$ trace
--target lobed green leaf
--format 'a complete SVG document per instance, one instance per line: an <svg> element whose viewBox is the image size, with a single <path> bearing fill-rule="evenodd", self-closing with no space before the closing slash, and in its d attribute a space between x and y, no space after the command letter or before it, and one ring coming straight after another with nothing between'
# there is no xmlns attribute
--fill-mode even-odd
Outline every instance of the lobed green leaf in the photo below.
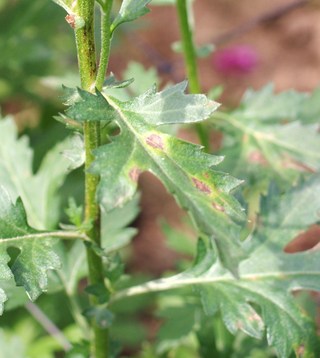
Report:
<svg viewBox="0 0 320 358"><path fill-rule="evenodd" d="M188 211L203 235L214 236L223 263L235 273L239 261L244 257L242 248L238 240L239 228L237 222L243 220L243 212L238 202L230 195L230 191L237 187L241 182L226 174L213 170L211 167L220 163L222 158L203 153L200 146L185 142L162 132L157 128L161 125L168 124L197 122L205 119L218 107L217 103L209 100L203 95L185 95L186 81L157 93L154 88L129 102L122 102L109 96L104 96L100 93L90 94L78 89L79 96L77 101L72 101L71 107L67 111L68 115L79 121L86 120L115 121L121 129L120 135L111 138L111 143L98 148L95 152L96 159L90 169L91 172L100 175L101 179L98 190L98 197L103 209L109 211L117 207L121 206L133 196L137 189L137 184L140 174L144 171L150 171L160 179L166 187L175 197L180 206Z"/></svg>
<svg viewBox="0 0 320 358"><path fill-rule="evenodd" d="M53 242L52 238L38 238L37 235L41 233L28 225L25 211L20 197L14 206L7 191L2 188L0 190L0 250L1 264L0 269L1 275L1 279L10 279L13 273L17 286L23 286L31 300L35 300L47 286L47 271L58 268L60 264L59 258L52 249ZM7 265L11 259L7 252L8 247L13 247L19 250L19 253L15 259L10 269ZM4 292L0 295L4 298Z"/></svg>
<svg viewBox="0 0 320 358"><path fill-rule="evenodd" d="M284 358L289 357L293 350L297 356L310 357L318 357L320 353L319 342L313 322L296 304L291 293L297 290L311 290L320 291L320 251L318 246L308 251L289 254L284 251L284 247L300 233L314 223L319 221L320 191L320 176L316 175L306 181L301 183L281 196L281 201L279 206L279 193L274 190L270 190L267 198L263 199L261 205L261 222L252 235L249 241L244 243L248 257L239 264L239 279L235 278L222 266L212 241L206 241L200 240L198 247L198 256L193 267L186 271L175 276L147 283L141 286L133 287L118 293L118 297L134 295L145 292L158 291L188 286L194 286L200 294L202 303L205 311L208 315L214 315L220 309L223 321L230 332L235 333L238 329L255 338L261 338L265 333L269 344L275 348L279 357Z"/></svg>

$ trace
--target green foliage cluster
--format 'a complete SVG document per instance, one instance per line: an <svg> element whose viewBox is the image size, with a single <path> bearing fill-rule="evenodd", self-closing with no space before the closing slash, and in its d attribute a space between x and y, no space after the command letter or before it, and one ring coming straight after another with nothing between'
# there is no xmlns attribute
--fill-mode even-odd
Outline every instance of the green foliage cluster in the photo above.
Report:
<svg viewBox="0 0 320 358"><path fill-rule="evenodd" d="M66 357L88 357L95 352L94 358L124 356L123 347L140 348L134 356L138 358L169 357L292 357L319 357L320 343L310 309L312 302L309 296L300 294L302 290L320 291L320 253L317 247L303 252L289 253L284 250L292 240L320 221L320 144L319 137L320 91L316 90L311 94L292 91L275 94L271 84L258 91L248 90L237 109L221 112L217 103L200 94L188 94L186 81L157 90L157 75L132 62L119 82L111 73L100 88L82 89L74 82L63 88L64 111L57 102L50 105L61 114L56 118L73 132L69 136L58 134L53 147L43 156L43 150L51 145L52 139L40 149L40 132L31 137L39 154L34 157L27 135L20 136L13 117L7 116L0 120L0 312L7 311L1 318L0 346L5 348L0 357L50 357L63 350ZM49 51L62 50L63 30L54 40L52 23L59 24L62 12L54 13L49 23L44 1L13 3L7 8L0 1L0 19L7 22L10 14L12 21L1 35L9 40L5 52L1 66L0 95L3 101L18 93L34 99L38 106L46 107L38 89L51 69ZM163 224L170 248L195 259L180 262L181 270L159 279L129 275L125 269L131 241L138 230L130 226L139 213L138 177L147 170L156 176L186 212L197 237L197 243L187 235ZM206 131L217 130L223 132L223 143L217 154L206 153L200 145L184 141L172 133L182 125L193 126L200 123ZM108 25L110 39L123 23L130 22L147 13L150 0L123 0ZM99 178L95 199L101 211L98 230L102 240L91 240L96 221L87 219L88 201L81 205L84 176L87 183L89 176ZM78 37L85 24L79 4L70 0L54 0L68 15ZM150 315L151 310L163 323L153 343L149 342L139 312ZM92 124L97 126L101 142L91 153L93 161L88 165L86 128ZM92 350L91 332L109 332L105 353ZM92 284L92 257L100 260L103 280ZM104 17L112 2L98 0L96 5ZM63 59L53 75L62 76ZM38 28L49 30L39 32L32 24L36 16ZM23 28L28 30L21 39L17 35ZM45 329L39 328L31 317L35 317ZM175 1L154 1L157 6ZM15 53L20 47L21 57ZM52 91L52 79L48 88Z"/></svg>

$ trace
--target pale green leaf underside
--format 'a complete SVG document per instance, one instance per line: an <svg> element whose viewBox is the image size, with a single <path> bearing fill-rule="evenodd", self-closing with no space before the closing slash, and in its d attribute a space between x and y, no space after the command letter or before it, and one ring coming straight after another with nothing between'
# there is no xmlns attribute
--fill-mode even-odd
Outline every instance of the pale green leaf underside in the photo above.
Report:
<svg viewBox="0 0 320 358"><path fill-rule="evenodd" d="M90 170L94 173L99 174L101 179L98 191L98 197L103 209L109 211L122 205L133 196L137 189L137 182L141 173L145 171L150 171L160 179L166 187L175 197L180 206L188 211L199 229L203 234L214 237L223 262L227 267L235 272L238 262L244 257L242 248L238 240L239 227L236 222L243 219L243 213L237 201L230 195L230 191L239 185L239 181L224 173L214 171L211 167L220 163L222 158L209 155L203 152L201 147L178 139L159 131L158 126L165 124L197 122L206 119L217 107L216 103L207 99L204 95L185 95L186 82L184 82L158 93L153 89L129 102L122 102L110 97L104 98L100 93L96 95L79 91L80 99L71 102L71 106L67 111L68 115L77 120L113 120L117 122L121 130L121 134L112 138L111 143L103 146L95 151L96 158ZM70 92L74 99L74 93Z"/></svg>
<svg viewBox="0 0 320 358"><path fill-rule="evenodd" d="M290 121L300 119L300 115L302 106L307 97L307 93L300 93L293 90L274 94L274 88L272 84L269 84L258 91L248 90L243 97L241 105L235 112L238 116L266 121L271 121L285 119Z"/></svg>
<svg viewBox="0 0 320 358"><path fill-rule="evenodd" d="M118 14L115 18L111 26L111 31L114 31L119 25L123 23L132 21L144 15L149 12L149 9L145 6L149 4L151 0L123 0L120 10Z"/></svg>
<svg viewBox="0 0 320 358"><path fill-rule="evenodd" d="M11 118L7 118L0 121L0 185L5 187L14 202L19 196L22 199L30 225L38 229L53 229L57 224L59 212L59 199L56 192L59 188L70 171L71 161L61 154L74 146L73 138L69 138L58 144L46 154L37 173L35 175L32 168L33 154L28 142L28 138L24 136L18 138L17 130L14 122Z"/></svg>
<svg viewBox="0 0 320 358"><path fill-rule="evenodd" d="M320 97L320 87L315 90L311 94L292 90L276 93L274 93L274 86L270 84L257 91L248 90L243 97L241 105L234 113L238 116L270 122L280 121L278 120L292 121L299 120L305 123L317 123L319 120L320 107L319 103Z"/></svg>
<svg viewBox="0 0 320 358"><path fill-rule="evenodd" d="M320 136L318 131L319 107L316 100L319 96L319 89L311 95L290 91L274 95L272 86L268 86L257 92L249 91L245 96L239 109L230 114L222 114L221 117L225 123L227 132L230 128L235 133L232 145L226 145L225 152L228 156L222 167L233 168L234 175L246 177L251 169L258 167L261 171L256 170L255 174L264 173L263 175L275 173L278 177L289 180L295 177L301 172L320 171Z"/></svg>
<svg viewBox="0 0 320 358"><path fill-rule="evenodd" d="M304 289L320 291L320 248L303 252L288 254L283 251L286 244L311 225L319 220L320 194L320 176L316 176L294 188L282 197L279 206L279 194L271 191L266 199L262 203L261 225L257 228L250 240L246 245L249 257L239 264L239 273L240 279L235 279L222 267L210 241L206 242L200 241L196 263L191 269L172 277L151 282L141 286L133 287L117 294L119 298L123 296L140 294L145 292L165 290L187 286L195 286L199 292L206 314L214 314L217 310L221 310L223 319L229 330L233 333L240 330L251 336L258 338L262 337L266 328L268 344L274 346L279 356L284 358L289 356L294 349L296 353L304 351L304 357L319 357L319 349L314 325L295 304L291 291ZM310 199L314 192L313 200Z"/></svg>

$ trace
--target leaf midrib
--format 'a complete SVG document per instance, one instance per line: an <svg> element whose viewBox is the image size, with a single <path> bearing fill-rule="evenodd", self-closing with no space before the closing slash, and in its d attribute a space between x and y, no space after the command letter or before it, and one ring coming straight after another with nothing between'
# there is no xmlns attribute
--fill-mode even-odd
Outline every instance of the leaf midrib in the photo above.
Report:
<svg viewBox="0 0 320 358"><path fill-rule="evenodd" d="M319 276L320 280L320 272L316 271L283 271L279 272L258 273L242 275L239 281L230 276L214 277L209 277L201 278L197 277L189 278L180 278L184 273L165 279L160 279L152 281L117 292L111 301L115 301L121 298L126 297L134 296L151 292L156 292L179 288L187 286L209 284L219 283L244 282L256 282L258 281L263 282L264 279L283 279L284 274L286 278L301 276Z"/></svg>

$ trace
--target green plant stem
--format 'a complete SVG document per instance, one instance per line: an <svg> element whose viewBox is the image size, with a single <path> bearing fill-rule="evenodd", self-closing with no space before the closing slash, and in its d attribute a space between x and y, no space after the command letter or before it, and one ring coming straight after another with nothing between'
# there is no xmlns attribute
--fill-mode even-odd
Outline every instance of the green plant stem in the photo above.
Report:
<svg viewBox="0 0 320 358"><path fill-rule="evenodd" d="M196 54L194 45L192 32L190 24L188 11L187 6L187 0L177 0L177 8L179 20L182 41L184 58L185 60L186 68L189 81L189 88L191 93L197 93L201 92L201 88L198 76Z"/></svg>
<svg viewBox="0 0 320 358"><path fill-rule="evenodd" d="M94 35L94 0L78 0L78 14L84 21L84 26L75 31L80 75L82 89L93 92L96 85L96 78L97 74ZM100 246L100 209L96 199L96 193L99 182L99 177L90 173L88 169L91 165L94 159L93 151L100 145L100 123L87 121L84 124L85 158L85 221L92 223L91 228L85 233L93 243ZM95 358L105 358L109 357L109 334L108 329L104 329L98 326L97 322L91 319L91 324L93 332L93 336L91 340L91 356ZM89 244L87 247L87 259L89 271L89 285L103 284L104 280L102 260L94 251ZM89 296L91 306L97 306L99 303L95 296L91 295Z"/></svg>
<svg viewBox="0 0 320 358"><path fill-rule="evenodd" d="M95 90L91 87L95 84L96 72L96 57L95 52L94 29L94 0L78 0L78 14L84 21L84 26L80 28L75 30L78 60L81 83L82 88L88 91Z"/></svg>
<svg viewBox="0 0 320 358"><path fill-rule="evenodd" d="M99 181L99 177L87 172L94 159L93 152L100 144L100 127L98 123L94 122L84 122L84 129L85 151L85 219L87 222L91 222L92 226L86 233L92 242L100 247L101 246L100 239L100 211L98 203L96 201L96 192ZM100 328L93 319L91 323L93 330L93 337L91 341L91 355L95 358L106 358L109 356L108 349L108 330ZM89 271L89 285L103 284L104 280L102 260L94 251L90 246L87 246L87 259ZM89 298L91 306L97 306L99 303L96 297L90 294Z"/></svg>
<svg viewBox="0 0 320 358"><path fill-rule="evenodd" d="M189 82L189 89L191 93L196 94L201 92L201 88L198 74L196 53L193 41L192 29L190 24L188 11L187 4L187 0L177 0L176 3L179 21L182 43L183 52L187 75ZM202 123L197 123L195 126L199 139L201 143L204 147L206 152L210 152L210 142L208 132Z"/></svg>
<svg viewBox="0 0 320 358"><path fill-rule="evenodd" d="M104 6L101 6L101 46L99 66L95 85L98 90L101 90L104 82L106 71L108 65L110 52L111 38L111 33L110 29L111 21L111 12L112 8L113 0L109 0Z"/></svg>

